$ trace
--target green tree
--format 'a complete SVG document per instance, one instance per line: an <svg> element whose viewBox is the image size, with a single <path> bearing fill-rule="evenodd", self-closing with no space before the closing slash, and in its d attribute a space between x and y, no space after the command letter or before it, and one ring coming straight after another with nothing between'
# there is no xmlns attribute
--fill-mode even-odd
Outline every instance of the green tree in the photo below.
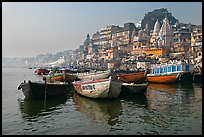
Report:
<svg viewBox="0 0 204 137"><path fill-rule="evenodd" d="M172 15L172 14L168 12L166 8L162 8L160 9L156 9L151 12L149 12L146 14L145 15L143 19L142 18L141 27L143 29L145 29L146 24L148 23L148 32L149 34L150 30L153 30L155 22L156 22L158 18L159 23L160 21L161 26L164 19L166 15L169 21L170 25L174 25L177 21L178 24L180 22L173 16Z"/></svg>

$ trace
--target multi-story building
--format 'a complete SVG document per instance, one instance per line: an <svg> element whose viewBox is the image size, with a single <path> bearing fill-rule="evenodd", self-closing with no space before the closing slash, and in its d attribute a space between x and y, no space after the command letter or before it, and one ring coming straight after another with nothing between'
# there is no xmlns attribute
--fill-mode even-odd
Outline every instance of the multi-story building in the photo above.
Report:
<svg viewBox="0 0 204 137"><path fill-rule="evenodd" d="M132 53L132 54L139 55L145 53L145 47L146 49L149 45L149 36L147 30L148 32L147 27L148 29L147 24L145 29L140 29L137 34L138 35L133 35L132 50L133 48Z"/></svg>
<svg viewBox="0 0 204 137"><path fill-rule="evenodd" d="M187 52L191 45L191 35L190 28L183 27L179 29L176 29L178 30L174 32L174 42L173 44L174 52Z"/></svg>
<svg viewBox="0 0 204 137"><path fill-rule="evenodd" d="M202 29L195 28L192 32L191 35L191 46L202 46Z"/></svg>
<svg viewBox="0 0 204 137"><path fill-rule="evenodd" d="M199 57L202 58L202 28L196 28L192 31L191 36L191 50L193 54L194 52L194 57L199 58Z"/></svg>
<svg viewBox="0 0 204 137"><path fill-rule="evenodd" d="M97 30L97 32L93 34L92 41L93 44L98 45L111 45L112 41L112 33L113 33L120 27L113 25L109 25L111 26L107 26L106 29L104 29L99 32Z"/></svg>
<svg viewBox="0 0 204 137"><path fill-rule="evenodd" d="M134 24L135 23L126 23L125 22L124 27L119 27L117 31L114 31L116 32L112 34L112 38L113 42L116 46L125 45L130 45L132 41L131 42L132 38L132 33L135 28L136 28Z"/></svg>

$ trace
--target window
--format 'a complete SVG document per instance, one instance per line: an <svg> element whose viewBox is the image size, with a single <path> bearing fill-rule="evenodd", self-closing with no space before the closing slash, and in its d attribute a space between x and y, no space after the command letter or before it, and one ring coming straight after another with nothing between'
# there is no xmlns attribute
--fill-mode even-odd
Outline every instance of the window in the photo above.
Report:
<svg viewBox="0 0 204 137"><path fill-rule="evenodd" d="M163 68L160 68L160 73L163 73Z"/></svg>
<svg viewBox="0 0 204 137"><path fill-rule="evenodd" d="M172 72L175 72L176 70L176 66L172 66Z"/></svg>
<svg viewBox="0 0 204 137"><path fill-rule="evenodd" d="M156 71L156 67L154 70L155 75L157 72Z"/></svg>
<svg viewBox="0 0 204 137"><path fill-rule="evenodd" d="M181 71L181 66L177 66L177 71Z"/></svg>
<svg viewBox="0 0 204 137"><path fill-rule="evenodd" d="M160 69L159 68L155 68L157 69L157 73L159 74Z"/></svg>
<svg viewBox="0 0 204 137"><path fill-rule="evenodd" d="M167 70L167 67L164 67L164 71L166 74Z"/></svg>
<svg viewBox="0 0 204 137"><path fill-rule="evenodd" d="M186 65L186 71L189 71L189 65Z"/></svg>
<svg viewBox="0 0 204 137"><path fill-rule="evenodd" d="M171 72L171 66L168 67L168 72Z"/></svg>

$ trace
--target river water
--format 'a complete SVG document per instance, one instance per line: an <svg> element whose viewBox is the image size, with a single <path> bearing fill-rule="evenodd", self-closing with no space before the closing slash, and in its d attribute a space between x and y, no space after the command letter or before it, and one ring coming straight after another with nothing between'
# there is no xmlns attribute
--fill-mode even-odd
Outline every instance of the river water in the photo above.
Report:
<svg viewBox="0 0 204 137"><path fill-rule="evenodd" d="M30 81L42 80L42 76L35 75L33 69L21 68L2 68L2 134L5 135L202 135L202 83L174 84L149 84L145 95L130 95L108 100L97 100L86 98L76 94L68 94L66 98L62 97L47 99L45 103L44 100L29 100L25 98L21 90L17 89L18 85L25 80L32 80Z"/></svg>

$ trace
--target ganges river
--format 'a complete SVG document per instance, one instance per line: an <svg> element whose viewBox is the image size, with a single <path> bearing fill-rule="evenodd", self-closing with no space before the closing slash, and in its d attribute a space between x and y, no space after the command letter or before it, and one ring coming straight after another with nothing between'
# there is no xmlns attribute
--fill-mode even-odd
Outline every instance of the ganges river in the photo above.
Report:
<svg viewBox="0 0 204 137"><path fill-rule="evenodd" d="M96 100L83 97L77 94L68 94L67 97L60 97L44 100L25 99L22 90L17 89L20 83L24 80L38 81L43 79L43 77L34 74L34 69L22 68L2 68L2 134L5 135L202 135L202 83L172 84L151 84L150 82L145 95L139 95L123 96L115 99L105 100Z"/></svg>

